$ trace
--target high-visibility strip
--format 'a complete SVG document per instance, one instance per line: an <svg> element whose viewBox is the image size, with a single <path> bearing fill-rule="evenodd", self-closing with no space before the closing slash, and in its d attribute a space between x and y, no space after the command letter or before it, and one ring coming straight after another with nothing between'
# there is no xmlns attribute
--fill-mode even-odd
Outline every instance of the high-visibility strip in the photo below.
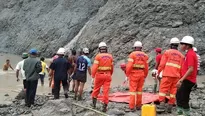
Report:
<svg viewBox="0 0 205 116"><path fill-rule="evenodd" d="M171 94L170 93L170 98L175 98L175 95Z"/></svg>
<svg viewBox="0 0 205 116"><path fill-rule="evenodd" d="M137 92L138 95L141 95L143 93L141 92Z"/></svg>
<svg viewBox="0 0 205 116"><path fill-rule="evenodd" d="M98 70L104 71L109 70L111 70L111 67L98 67Z"/></svg>
<svg viewBox="0 0 205 116"><path fill-rule="evenodd" d="M179 68L180 70L181 66L180 65L168 62L169 63L166 63L167 66L171 66L177 68Z"/></svg>
<svg viewBox="0 0 205 116"><path fill-rule="evenodd" d="M146 66L142 65L135 64L134 63L133 68L144 68Z"/></svg>
<svg viewBox="0 0 205 116"><path fill-rule="evenodd" d="M99 61L95 60L94 59L94 64L99 64Z"/></svg>
<svg viewBox="0 0 205 116"><path fill-rule="evenodd" d="M159 96L166 96L166 94L164 93L159 93Z"/></svg>
<svg viewBox="0 0 205 116"><path fill-rule="evenodd" d="M135 61L131 58L128 58L128 61L133 62Z"/></svg>
<svg viewBox="0 0 205 116"><path fill-rule="evenodd" d="M129 92L131 96L132 95L136 95L138 93L136 92Z"/></svg>

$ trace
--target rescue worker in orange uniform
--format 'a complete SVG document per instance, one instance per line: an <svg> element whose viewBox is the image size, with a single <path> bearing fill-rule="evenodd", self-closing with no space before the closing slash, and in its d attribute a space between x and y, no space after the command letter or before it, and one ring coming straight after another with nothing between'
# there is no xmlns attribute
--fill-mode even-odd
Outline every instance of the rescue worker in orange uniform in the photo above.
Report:
<svg viewBox="0 0 205 116"><path fill-rule="evenodd" d="M177 89L176 85L179 80L181 76L181 67L183 63L184 56L178 50L178 46L180 42L178 38L172 38L170 41L170 49L165 51L162 57L160 64L158 68L158 70L157 74L159 75L162 70L163 70L162 78L161 80L159 94L159 98L160 104L158 108L164 110L169 113L171 113L173 105L174 105L176 100L175 96L177 91ZM170 96L170 98L168 103L168 107L166 107L165 105L165 100L166 96L169 92ZM165 106L166 108L165 110Z"/></svg>
<svg viewBox="0 0 205 116"><path fill-rule="evenodd" d="M107 107L109 100L108 98L110 86L111 81L111 77L113 73L113 58L111 54L107 53L107 46L105 42L101 42L98 47L99 47L99 52L101 52L97 54L95 58L94 63L92 67L92 76L94 79L94 88L92 93L93 105L94 109L96 106L97 98L100 91L100 88L103 87L103 110L101 111L105 112L107 111Z"/></svg>
<svg viewBox="0 0 205 116"><path fill-rule="evenodd" d="M129 79L129 83L130 99L129 105L130 111L135 111L135 109L136 107L138 111L139 110L141 109L142 101L142 90L144 83L144 81L148 74L148 55L141 51L142 49L142 43L140 41L136 41L133 46L135 50L135 51L130 54L128 60L128 62L126 66L126 74Z"/></svg>

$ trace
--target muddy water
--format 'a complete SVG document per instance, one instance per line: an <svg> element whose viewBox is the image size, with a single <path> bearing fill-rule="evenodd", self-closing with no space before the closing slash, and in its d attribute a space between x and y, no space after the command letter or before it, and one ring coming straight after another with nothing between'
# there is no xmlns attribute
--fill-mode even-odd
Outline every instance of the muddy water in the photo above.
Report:
<svg viewBox="0 0 205 116"><path fill-rule="evenodd" d="M22 79L18 82L16 80L15 71L11 70L4 72L6 71L2 71L2 67L0 67L0 104L5 102L6 101L10 101L16 96L18 91L19 91L23 88ZM15 69L16 65L21 59L19 56L7 54L0 53L0 66L3 66L4 62L5 64L6 59L10 59L12 67ZM111 85L114 86L122 85L125 76L123 72L119 68L115 68L114 73L112 77L112 81ZM39 80L39 82L37 92L37 94L46 94L50 93L51 89L48 86L48 76L46 76L45 81L45 85L42 87ZM150 75L146 78L145 85L152 85L154 81L153 80ZM85 86L86 89L90 89L91 81L91 79L88 75L88 79L87 82ZM202 82L205 81L205 76L201 76L198 78L198 82ZM10 96L5 96L5 94L7 94ZM47 63L49 62L47 58Z"/></svg>

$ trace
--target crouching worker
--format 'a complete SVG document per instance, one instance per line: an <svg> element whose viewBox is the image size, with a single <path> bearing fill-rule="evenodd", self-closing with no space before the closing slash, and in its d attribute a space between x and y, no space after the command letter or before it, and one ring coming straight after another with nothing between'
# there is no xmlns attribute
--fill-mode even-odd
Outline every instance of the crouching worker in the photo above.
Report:
<svg viewBox="0 0 205 116"><path fill-rule="evenodd" d="M77 68L75 69L76 71L75 70L76 74L75 87L75 95L74 97L75 101L77 96L78 96L78 100L81 100L82 99L82 95L84 87L84 85L87 80L87 69L89 73L90 76L91 74L91 62L89 58L86 56L89 54L89 50L88 48L84 48L83 51L83 55L79 56L77 60ZM78 94L79 91L79 96Z"/></svg>
<svg viewBox="0 0 205 116"><path fill-rule="evenodd" d="M129 55L128 62L126 66L126 74L128 78L129 76L129 82L130 100L129 105L130 111L140 110L141 109L142 101L142 90L144 83L144 81L148 74L148 55L143 52L142 51L142 43L140 41L136 41L133 46L135 50Z"/></svg>
<svg viewBox="0 0 205 116"><path fill-rule="evenodd" d="M93 107L95 108L96 106L97 98L100 91L100 88L103 87L103 110L101 111L105 112L107 111L107 107L109 100L108 95L109 97L109 92L111 80L111 77L113 73L113 58L111 54L107 53L107 47L106 43L102 42L99 45L99 52L101 52L97 54L95 58L94 63L92 67L92 77L95 78L94 81L94 87L92 95L93 101Z"/></svg>

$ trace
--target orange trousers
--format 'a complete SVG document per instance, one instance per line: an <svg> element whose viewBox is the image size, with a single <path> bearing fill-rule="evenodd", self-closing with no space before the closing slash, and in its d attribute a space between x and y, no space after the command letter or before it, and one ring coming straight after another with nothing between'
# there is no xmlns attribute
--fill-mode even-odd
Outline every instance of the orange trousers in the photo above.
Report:
<svg viewBox="0 0 205 116"><path fill-rule="evenodd" d="M99 73L99 72L95 75L94 84L94 88L92 93L92 97L95 98L97 98L100 91L100 88L103 87L103 103L108 104L109 102L109 92L111 80L111 74L109 73Z"/></svg>
<svg viewBox="0 0 205 116"><path fill-rule="evenodd" d="M144 83L144 79L146 78L139 76L140 77L133 76L135 75L130 75L130 80L129 85L130 83L129 87L130 95L129 107L130 109L134 109L136 107L141 107L142 103L142 90Z"/></svg>
<svg viewBox="0 0 205 116"><path fill-rule="evenodd" d="M162 77L160 85L159 96L159 100L160 102L164 102L167 94L171 95L170 96L170 98L168 104L172 104L171 105L175 104L176 99L175 97L177 90L177 89L176 85L179 80L179 78L173 77Z"/></svg>

